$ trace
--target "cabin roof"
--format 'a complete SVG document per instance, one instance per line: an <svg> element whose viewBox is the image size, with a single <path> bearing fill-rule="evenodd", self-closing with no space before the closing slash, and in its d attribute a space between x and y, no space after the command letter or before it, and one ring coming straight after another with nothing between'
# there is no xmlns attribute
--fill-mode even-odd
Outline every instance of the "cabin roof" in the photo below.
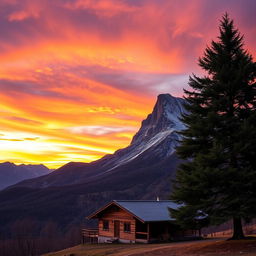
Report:
<svg viewBox="0 0 256 256"><path fill-rule="evenodd" d="M113 201L104 206L98 210L94 213L87 217L88 219L97 218L97 215L103 211L107 208L112 205L116 205L122 209L128 212L132 215L139 220L143 222L169 221L173 220L175 219L171 217L169 210L169 208L173 209L177 209L179 206L175 203L171 201L167 200L161 201L155 201L135 200L113 200Z"/></svg>

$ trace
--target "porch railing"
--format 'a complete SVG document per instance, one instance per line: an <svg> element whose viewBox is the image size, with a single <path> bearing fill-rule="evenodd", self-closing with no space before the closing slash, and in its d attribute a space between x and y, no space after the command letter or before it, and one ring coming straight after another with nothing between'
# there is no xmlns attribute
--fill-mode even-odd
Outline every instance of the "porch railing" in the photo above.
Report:
<svg viewBox="0 0 256 256"><path fill-rule="evenodd" d="M98 239L99 231L98 229L85 228L87 229L82 229L82 242L83 244L88 243L98 243Z"/></svg>

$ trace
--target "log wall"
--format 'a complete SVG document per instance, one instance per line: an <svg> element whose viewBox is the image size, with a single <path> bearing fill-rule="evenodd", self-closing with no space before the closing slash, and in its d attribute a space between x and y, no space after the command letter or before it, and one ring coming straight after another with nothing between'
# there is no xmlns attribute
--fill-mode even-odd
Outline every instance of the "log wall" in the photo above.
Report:
<svg viewBox="0 0 256 256"><path fill-rule="evenodd" d="M116 208L112 210L110 209L103 214L99 220L99 236L103 236L113 238L114 236L114 221L120 221L119 224L120 233L119 238L120 239L135 241L135 236L136 222L134 218L129 214L123 210L121 209L116 209ZM124 229L124 224L125 222L130 223L131 231L129 232L125 232ZM103 227L103 221L105 220L109 221L109 230L104 230Z"/></svg>

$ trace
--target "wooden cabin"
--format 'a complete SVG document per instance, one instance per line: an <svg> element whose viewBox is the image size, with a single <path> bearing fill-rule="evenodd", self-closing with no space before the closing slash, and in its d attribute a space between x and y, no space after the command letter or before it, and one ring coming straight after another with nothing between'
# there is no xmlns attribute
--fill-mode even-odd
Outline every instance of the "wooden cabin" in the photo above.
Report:
<svg viewBox="0 0 256 256"><path fill-rule="evenodd" d="M87 240L96 242L95 241L96 236L98 243L118 242L125 243L143 243L167 241L175 240L187 235L189 236L196 235L191 231L181 231L176 224L175 226L174 220L170 215L169 208L175 209L179 206L171 201L132 201L114 200L87 217L89 219L98 219L98 230L91 230L92 235L88 237L88 229L84 230L84 234L83 241Z"/></svg>

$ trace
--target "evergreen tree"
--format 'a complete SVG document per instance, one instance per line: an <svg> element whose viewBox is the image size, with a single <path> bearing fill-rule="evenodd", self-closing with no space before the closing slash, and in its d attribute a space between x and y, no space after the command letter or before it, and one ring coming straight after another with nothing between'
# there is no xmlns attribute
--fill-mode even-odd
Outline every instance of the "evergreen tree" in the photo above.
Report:
<svg viewBox="0 0 256 256"><path fill-rule="evenodd" d="M214 41L206 48L203 57L199 58L199 65L206 73L204 77L190 76L189 85L193 90L184 90L187 102L186 107L189 113L182 117L187 129L181 132L183 138L177 152L179 156L187 161L180 165L177 175L173 193L170 198L184 205L180 213L176 213L179 222L182 222L182 212L189 213L193 216L198 212L202 211L208 215L211 224L219 224L233 218L233 239L239 239L244 237L242 226L242 219L248 220L256 216L256 110L256 66L251 55L244 48L243 37L235 27L232 21L226 13L220 21L218 41Z"/></svg>

